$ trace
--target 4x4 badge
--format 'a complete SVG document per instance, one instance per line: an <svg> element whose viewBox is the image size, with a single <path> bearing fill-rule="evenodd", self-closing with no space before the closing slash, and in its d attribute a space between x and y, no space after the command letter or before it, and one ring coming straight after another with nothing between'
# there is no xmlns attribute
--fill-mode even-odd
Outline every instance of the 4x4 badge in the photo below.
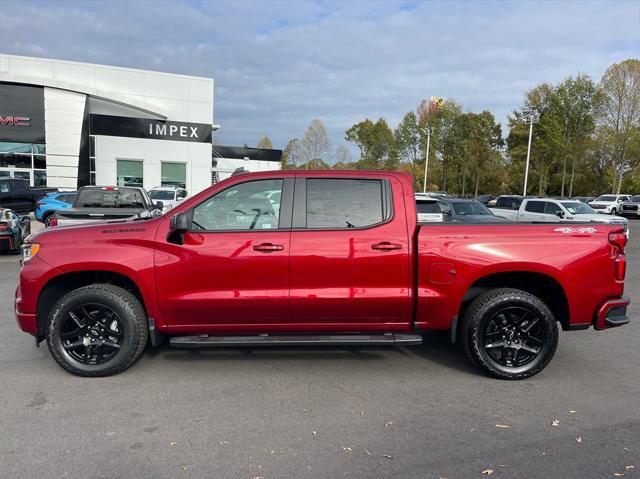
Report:
<svg viewBox="0 0 640 479"><path fill-rule="evenodd" d="M580 234L588 233L592 234L597 232L597 229L592 227L582 227L578 228L566 227L562 227L554 229L554 232L559 232L567 234L574 233L582 233Z"/></svg>

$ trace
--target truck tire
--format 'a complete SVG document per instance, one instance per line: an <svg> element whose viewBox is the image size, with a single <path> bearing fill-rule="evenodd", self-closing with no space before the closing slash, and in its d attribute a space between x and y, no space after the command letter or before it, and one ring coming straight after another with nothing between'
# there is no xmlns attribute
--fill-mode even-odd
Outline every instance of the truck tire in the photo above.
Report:
<svg viewBox="0 0 640 479"><path fill-rule="evenodd" d="M465 312L461 329L461 341L466 354L470 360L490 376L502 379L523 379L537 374L547 366L555 354L558 342L558 330L556 320L548 306L539 298L522 290L507 288L492 289L474 299Z"/></svg>
<svg viewBox="0 0 640 479"><path fill-rule="evenodd" d="M148 334L146 315L144 309L136 297L125 289L109 284L93 284L72 291L61 298L52 309L47 320L46 339L48 347L55 361L67 371L78 376L97 377L113 375L124 371L140 356L147 342Z"/></svg>

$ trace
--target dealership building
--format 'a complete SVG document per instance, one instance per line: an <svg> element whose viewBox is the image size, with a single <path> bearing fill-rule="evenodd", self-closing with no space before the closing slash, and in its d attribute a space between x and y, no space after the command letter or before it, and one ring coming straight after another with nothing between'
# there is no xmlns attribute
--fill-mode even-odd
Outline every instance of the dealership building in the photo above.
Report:
<svg viewBox="0 0 640 479"><path fill-rule="evenodd" d="M152 187L164 185L181 185L193 193L211 185L214 171L212 161L213 99L214 79L82 63L0 54L0 177L26 178L34 186L46 186L71 189L90 184Z"/></svg>

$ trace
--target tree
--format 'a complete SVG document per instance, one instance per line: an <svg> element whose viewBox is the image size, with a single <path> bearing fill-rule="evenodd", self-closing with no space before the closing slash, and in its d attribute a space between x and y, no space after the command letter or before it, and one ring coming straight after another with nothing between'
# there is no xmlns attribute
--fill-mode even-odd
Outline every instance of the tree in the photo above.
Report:
<svg viewBox="0 0 640 479"><path fill-rule="evenodd" d="M320 160L327 160L331 152L331 142L326 129L321 121L314 118L306 131L301 144L302 157L308 166Z"/></svg>
<svg viewBox="0 0 640 479"><path fill-rule="evenodd" d="M334 155L335 164L347 164L352 163L353 159L350 151L347 147L343 145L339 145L336 149Z"/></svg>
<svg viewBox="0 0 640 479"><path fill-rule="evenodd" d="M273 145L271 140L266 135L265 137L261 138L256 147L258 148L267 149L273 149Z"/></svg>
<svg viewBox="0 0 640 479"><path fill-rule="evenodd" d="M398 158L396 153L394 136L392 131L384 118L380 118L374 123L368 119L354 125L346 132L346 140L355 143L360 150L361 157L358 163L358 169L375 170L385 169L394 170L398 165Z"/></svg>
<svg viewBox="0 0 640 479"><path fill-rule="evenodd" d="M593 132L594 128L593 114L594 98L596 88L591 78L585 75L579 75L575 77L569 77L554 88L550 96L550 114L557 116L560 127L560 141L562 168L562 177L560 195L564 197L567 171L567 158L571 156L571 173L569 189L569 197L572 194L576 162L580 153L580 149Z"/></svg>
<svg viewBox="0 0 640 479"><path fill-rule="evenodd" d="M640 60L630 59L613 65L607 69L597 89L602 96L598 114L599 131L605 146L610 151L613 180L613 192L620 193L624 175L631 167L640 163L637 157L631 161L628 153L635 143L639 141L640 131Z"/></svg>
<svg viewBox="0 0 640 479"><path fill-rule="evenodd" d="M419 158L420 146L420 130L418 124L418 120L416 116L413 112L408 112L404 117L394 132L394 138L396 145L396 150L400 160L411 164L411 171L416 177L416 164Z"/></svg>
<svg viewBox="0 0 640 479"><path fill-rule="evenodd" d="M292 168L294 169L298 167L298 164L302 162L301 155L301 149L300 140L294 138L288 142L283 151L282 160L282 168Z"/></svg>

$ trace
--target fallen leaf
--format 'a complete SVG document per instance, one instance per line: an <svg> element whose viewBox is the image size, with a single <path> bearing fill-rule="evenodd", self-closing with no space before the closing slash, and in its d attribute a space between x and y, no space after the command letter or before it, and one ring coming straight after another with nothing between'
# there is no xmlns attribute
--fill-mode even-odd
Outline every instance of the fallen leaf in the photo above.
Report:
<svg viewBox="0 0 640 479"><path fill-rule="evenodd" d="M635 466L633 465L627 465L626 467L625 465L625 470L630 470L635 468Z"/></svg>
<svg viewBox="0 0 640 479"><path fill-rule="evenodd" d="M352 449L349 447L344 447L342 448L343 450L344 451L349 453L352 452Z"/></svg>
<svg viewBox="0 0 640 479"><path fill-rule="evenodd" d="M612 476L617 477L623 477L626 475L623 473L616 473L618 472L612 474L614 475Z"/></svg>
<svg viewBox="0 0 640 479"><path fill-rule="evenodd" d="M176 446L177 444L177 442L172 442L171 441L170 446Z"/></svg>
<svg viewBox="0 0 640 479"><path fill-rule="evenodd" d="M576 441L579 443L580 443L584 442L582 441L582 437L580 436L578 437L576 437Z"/></svg>
<svg viewBox="0 0 640 479"><path fill-rule="evenodd" d="M317 432L315 431L313 431L311 432L312 436L316 436L317 434Z"/></svg>
<svg viewBox="0 0 640 479"><path fill-rule="evenodd" d="M483 470L482 473L484 475L489 475L493 474L494 471L491 469L485 469L487 470Z"/></svg>
<svg viewBox="0 0 640 479"><path fill-rule="evenodd" d="M558 419L553 419L551 425L554 426L559 426L560 422L560 420Z"/></svg>
<svg viewBox="0 0 640 479"><path fill-rule="evenodd" d="M546 450L542 452L542 455L545 456L551 456L554 454L551 451L547 450Z"/></svg>
<svg viewBox="0 0 640 479"><path fill-rule="evenodd" d="M187 469L187 465L183 465L182 468L185 472Z"/></svg>
<svg viewBox="0 0 640 479"><path fill-rule="evenodd" d="M220 444L218 445L222 445L229 444L229 442L227 441L222 441L218 443Z"/></svg>
<svg viewBox="0 0 640 479"><path fill-rule="evenodd" d="M364 414L364 410L361 410L360 415L363 416Z"/></svg>
<svg viewBox="0 0 640 479"><path fill-rule="evenodd" d="M365 453L370 456L373 455L366 449L364 449Z"/></svg>
<svg viewBox="0 0 640 479"><path fill-rule="evenodd" d="M500 424L496 424L495 427L498 428L510 428L510 426L508 425Z"/></svg>
<svg viewBox="0 0 640 479"><path fill-rule="evenodd" d="M385 421L384 424L384 428L390 428L393 424L393 422L391 421Z"/></svg>
<svg viewBox="0 0 640 479"><path fill-rule="evenodd" d="M253 476L255 477L251 478L252 479L264 479L264 476Z"/></svg>
<svg viewBox="0 0 640 479"><path fill-rule="evenodd" d="M510 466L506 464L505 464L498 464L498 467L501 467L506 468Z"/></svg>
<svg viewBox="0 0 640 479"><path fill-rule="evenodd" d="M569 412L570 414L574 414L578 411L572 410L570 410Z"/></svg>
<svg viewBox="0 0 640 479"><path fill-rule="evenodd" d="M393 458L393 456L387 454L383 454L382 457L388 459L392 460Z"/></svg>
<svg viewBox="0 0 640 479"><path fill-rule="evenodd" d="M115 435L115 432L107 432L106 435L109 436Z"/></svg>

